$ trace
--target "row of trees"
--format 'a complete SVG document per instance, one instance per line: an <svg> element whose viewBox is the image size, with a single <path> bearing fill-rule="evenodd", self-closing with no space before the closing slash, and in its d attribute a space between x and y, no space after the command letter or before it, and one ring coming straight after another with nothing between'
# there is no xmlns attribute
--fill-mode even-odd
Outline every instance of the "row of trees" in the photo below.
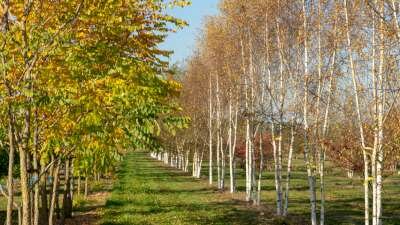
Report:
<svg viewBox="0 0 400 225"><path fill-rule="evenodd" d="M309 189L311 224L325 224L325 162L327 157L348 171L350 177L355 171L364 175L365 224L382 224L382 201L384 172L394 171L399 160L398 131L399 105L397 101L400 85L397 78L399 69L399 40L400 35L398 14L400 7L399 2L393 0L355 1L341 0L295 1L261 0L248 1L240 0L221 0L219 15L207 18L196 52L188 62L183 80L184 88L181 100L185 110L193 118L191 128L176 137L176 145L166 149L164 159L167 163L173 154L184 161L193 156L193 174L198 176L204 156L208 158L208 173L210 185L216 180L219 189L225 189L225 177L229 172L229 186L231 193L236 191L236 168L240 158L244 160L246 200L260 205L261 179L267 160L271 158L274 166L276 194L276 215L287 216L290 202L290 181L293 155L303 153Z"/></svg>
<svg viewBox="0 0 400 225"><path fill-rule="evenodd" d="M7 225L13 224L13 209L17 208L20 212L19 224L25 225L54 224L54 213L60 182L64 180L63 218L71 217L73 188L76 179L80 190L81 178L85 178L86 188L88 177L92 176L98 178L112 171L122 154L128 149L150 149L159 148L159 142L156 136L163 132L170 132L185 126L189 120L176 114L179 110L176 99L181 87L179 83L169 78L168 64L160 60L160 56L168 56L170 52L159 49L158 44L163 42L167 33L187 24L165 13L166 7L185 6L189 2L181 0L167 1L89 1L81 0L61 1L5 0L0 2L0 95L1 145L8 154L8 162L7 187L1 192L7 199ZM21 205L14 201L17 186L21 194ZM18 174L13 173L17 158L19 162ZM19 179L17 183L13 180L16 174Z"/></svg>

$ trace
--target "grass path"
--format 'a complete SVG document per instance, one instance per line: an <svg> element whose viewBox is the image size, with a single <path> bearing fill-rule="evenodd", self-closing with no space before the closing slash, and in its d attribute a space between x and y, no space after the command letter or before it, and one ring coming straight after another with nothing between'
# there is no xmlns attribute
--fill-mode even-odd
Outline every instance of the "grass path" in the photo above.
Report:
<svg viewBox="0 0 400 225"><path fill-rule="evenodd" d="M118 179L103 212L101 225L121 225L132 224L143 225L152 224L157 225L170 224L177 225L186 224L191 225L202 224L206 225L217 224L247 225L254 224L275 224L275 222L267 218L269 213L267 209L247 207L244 202L239 200L244 198L240 194L234 195L227 193L221 193L207 185L206 181L193 179L187 174L165 166L160 162L150 159L144 152L136 152L128 155L122 164L119 172Z"/></svg>

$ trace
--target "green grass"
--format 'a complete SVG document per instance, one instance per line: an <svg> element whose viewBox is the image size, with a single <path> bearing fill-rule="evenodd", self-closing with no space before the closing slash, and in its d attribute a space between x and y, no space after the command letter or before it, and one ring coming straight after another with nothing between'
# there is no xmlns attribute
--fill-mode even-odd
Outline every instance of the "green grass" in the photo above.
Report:
<svg viewBox="0 0 400 225"><path fill-rule="evenodd" d="M221 192L207 184L208 166L205 158L202 173L203 179L193 179L190 175L164 165L160 162L149 158L146 152L135 152L128 154L120 166L111 195L105 204L95 201L75 199L75 211L84 212L98 208L102 217L100 225L141 225L152 224L156 225L171 224L177 225L184 224L192 225L201 224L225 224L229 225L254 224L285 224L284 222L274 217L275 197L274 176L272 171L264 172L263 177L262 207L256 208L244 202L244 170L238 169L238 193L233 194ZM326 172L326 225L339 225L363 225L363 192L362 179L356 175L351 179L347 178L345 172L328 161ZM290 188L289 219L286 224L292 224L305 225L309 224L309 208L308 187L303 159L296 159L294 165ZM400 175L394 175L385 178L383 199L384 225L400 225ZM101 185L92 184L93 188L108 192L111 188L111 184L107 184L105 188ZM5 210L6 202L4 198L0 197L0 221L3 219L1 211ZM228 189L229 174L226 174L226 184ZM89 217L83 213L82 217Z"/></svg>
<svg viewBox="0 0 400 225"><path fill-rule="evenodd" d="M346 176L346 172L339 168L334 167L332 163L328 162L325 174L325 194L326 198L325 215L327 225L343 224L342 225L364 224L364 199L363 178L356 175L351 179ZM289 200L289 214L293 216L309 219L310 215L309 191L305 168L303 160L295 160L290 187ZM396 175L388 177L384 180L383 207L383 221L385 225L400 225L400 177ZM270 203L275 201L275 187L273 182L274 176L272 172L268 172L264 174L263 187L262 200L270 205ZM317 180L317 197L319 200L319 180ZM244 180L240 183L244 189Z"/></svg>
<svg viewBox="0 0 400 225"><path fill-rule="evenodd" d="M121 166L119 173L118 179L110 198L106 203L102 222L101 225L123 225L127 224L148 225L152 224L157 225L167 224L180 225L185 224L189 225L202 224L274 224L271 218L266 218L260 215L260 211L251 207L246 207L244 202L240 201L243 197L240 193L235 196L227 193L220 193L213 188L210 188L204 180L197 180L192 178L186 174L164 166L159 162L149 159L146 153L139 152L129 154Z"/></svg>
<svg viewBox="0 0 400 225"><path fill-rule="evenodd" d="M328 161L326 164L325 179L325 196L326 200L325 207L325 224L330 225L334 225L338 224L345 225L359 225L364 224L364 196L363 179L359 174L355 174L353 178L348 178L344 170L335 166L333 163ZM289 202L289 217L298 219L302 219L304 224L309 224L310 210L309 191L304 161L300 158L293 161L293 165L290 185ZM400 175L392 175L384 178L383 207L383 220L385 225L400 225ZM274 180L274 174L271 169L263 174L262 191L262 203L271 208L275 207L276 196ZM238 177L237 182L238 190L245 191L244 171L239 168L237 173ZM201 172L204 178L208 175L208 168L206 164ZM320 199L319 190L320 190L319 181L317 179L317 199ZM286 168L284 166L283 176L285 180ZM271 168L274 162L269 162ZM226 178L229 179L229 173ZM372 201L370 198L370 205Z"/></svg>
<svg viewBox="0 0 400 225"><path fill-rule="evenodd" d="M272 172L265 172L263 179L263 190L262 197L263 207L257 208L245 205L243 193L244 187L243 171L238 169L238 189L243 192L232 195L228 193L219 192L214 188L208 186L206 177L208 173L207 164L202 170L204 179L200 180L191 178L189 174L177 171L149 158L146 153L136 152L128 155L120 167L118 179L111 196L105 206L102 225L145 224L247 224L284 224L276 222L280 219L274 219L275 195ZM352 179L347 178L344 171L328 163L327 167L326 188L326 224L330 225L343 224L363 224L363 190L361 178L356 176ZM294 170L291 183L289 214L290 224L309 224L309 209L308 186L303 162L300 158L294 162ZM384 190L384 225L395 225L400 224L400 177L396 175L385 179Z"/></svg>

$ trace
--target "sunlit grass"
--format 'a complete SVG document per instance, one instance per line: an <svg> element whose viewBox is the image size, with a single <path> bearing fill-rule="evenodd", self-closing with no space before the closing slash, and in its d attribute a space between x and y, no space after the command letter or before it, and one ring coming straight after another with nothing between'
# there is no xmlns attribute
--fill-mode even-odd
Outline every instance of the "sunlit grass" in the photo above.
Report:
<svg viewBox="0 0 400 225"><path fill-rule="evenodd" d="M247 206L242 200L244 199L243 192L232 195L228 193L222 193L207 185L208 168L206 162L203 166L203 180L192 179L189 174L184 174L150 159L143 153L134 153L129 155L127 159L121 166L119 178L112 195L107 203L103 221L103 225L141 224L282 224L273 216L275 204L274 175L271 170L263 174L263 183L262 202L264 207L258 208ZM328 162L325 181L326 187L326 224L363 224L363 193L362 178L356 175L351 179L346 177L346 172ZM292 175L289 203L289 216L290 224L309 224L309 204L307 179L304 169L304 162L298 158L294 163L294 171ZM384 208L384 223L393 225L400 224L400 177L396 175L385 179ZM244 172L238 168L238 190L244 191ZM229 177L227 173L227 186ZM317 188L319 195L319 186Z"/></svg>

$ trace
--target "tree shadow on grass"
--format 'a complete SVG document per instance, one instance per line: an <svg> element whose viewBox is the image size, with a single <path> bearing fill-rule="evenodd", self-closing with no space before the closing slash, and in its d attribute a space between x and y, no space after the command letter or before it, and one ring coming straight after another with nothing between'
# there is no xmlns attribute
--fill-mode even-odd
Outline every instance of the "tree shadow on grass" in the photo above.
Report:
<svg viewBox="0 0 400 225"><path fill-rule="evenodd" d="M118 176L120 180L119 184L114 187L114 197L107 201L103 225L154 224L194 224L222 224L232 225L253 224L275 224L308 225L310 216L309 212L310 205L307 195L298 195L290 198L289 213L289 223L277 222L274 214L274 210L252 207L245 202L232 199L228 195L216 193L216 189L208 186L205 181L193 179L185 173L164 165L156 160L148 159L145 153L135 153L130 155L130 160L135 162L128 162L121 169ZM363 225L363 198L352 196L343 196L340 200L334 199L327 199L326 206L326 225L347 224ZM384 225L400 225L400 203L390 199L384 201ZM300 182L295 182L290 190L304 192L308 192L308 186ZM271 184L262 186L264 191L274 191L275 187ZM275 201L265 203L271 208L275 208ZM273 179L272 174L265 174L264 179ZM298 173L294 177L303 179L303 173ZM244 190L244 186L239 184L238 191ZM343 185L342 181L337 186Z"/></svg>
<svg viewBox="0 0 400 225"><path fill-rule="evenodd" d="M251 225L262 224L273 224L271 223L267 223L265 218L261 216L260 211L253 209L255 208L235 207L243 203L233 200L222 202L214 202L202 204L200 203L191 203L185 204L181 203L164 205L155 205L151 202L147 202L131 200L111 200L107 202L106 206L109 210L106 212L105 217L112 218L102 225L143 224L147 224L144 220L125 222L118 221L118 218L128 214L135 215L139 218L145 217L146 218L152 217L167 218L172 215L183 218L184 224L200 224L198 225L219 224ZM173 221L166 220L164 224L173 224ZM136 206L132 208L125 207L131 205ZM148 224L158 224L154 223L148 222ZM212 215L208 214L213 211Z"/></svg>

